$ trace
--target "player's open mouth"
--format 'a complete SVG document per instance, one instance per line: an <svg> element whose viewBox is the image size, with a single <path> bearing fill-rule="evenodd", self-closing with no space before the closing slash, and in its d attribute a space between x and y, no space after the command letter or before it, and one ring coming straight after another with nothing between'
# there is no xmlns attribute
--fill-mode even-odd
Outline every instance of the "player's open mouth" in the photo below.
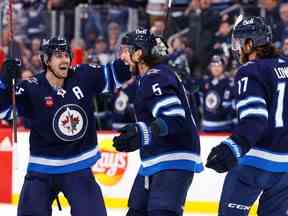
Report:
<svg viewBox="0 0 288 216"><path fill-rule="evenodd" d="M60 65L59 68L61 70L65 70L65 72L68 68L68 66L66 65Z"/></svg>

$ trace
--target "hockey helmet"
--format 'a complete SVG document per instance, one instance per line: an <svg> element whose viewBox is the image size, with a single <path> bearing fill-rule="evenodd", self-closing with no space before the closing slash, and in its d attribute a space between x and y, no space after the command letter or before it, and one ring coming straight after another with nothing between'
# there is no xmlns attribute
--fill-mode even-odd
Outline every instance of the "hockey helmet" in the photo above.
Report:
<svg viewBox="0 0 288 216"><path fill-rule="evenodd" d="M241 47L243 47L247 39L253 40L252 41L253 46L255 49L255 47L267 44L272 43L272 31L270 26L265 23L264 18L257 16L251 16L249 17L241 18L238 22L234 27L232 34L232 50L235 51L239 51Z"/></svg>
<svg viewBox="0 0 288 216"><path fill-rule="evenodd" d="M154 56L165 56L168 52L168 47L163 38L154 36L148 29L142 28L141 27L132 32L127 33L122 39L121 44L130 46L133 50L142 49L144 53L145 56L153 55Z"/></svg>
<svg viewBox="0 0 288 216"><path fill-rule="evenodd" d="M53 53L58 51L67 52L69 56L70 60L72 60L72 53L68 42L65 38L61 37L53 37L47 40L44 39L42 42L41 49L40 47L41 53L40 57L41 57L42 64L47 65L48 58L49 59L52 55Z"/></svg>

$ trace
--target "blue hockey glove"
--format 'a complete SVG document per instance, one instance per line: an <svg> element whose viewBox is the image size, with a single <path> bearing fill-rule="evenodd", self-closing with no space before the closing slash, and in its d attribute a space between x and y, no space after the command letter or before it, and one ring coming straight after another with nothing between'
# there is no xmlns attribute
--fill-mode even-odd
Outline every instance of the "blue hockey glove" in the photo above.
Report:
<svg viewBox="0 0 288 216"><path fill-rule="evenodd" d="M131 152L136 150L143 146L148 145L149 145L154 142L153 140L159 136L164 136L168 134L168 130L167 126L163 120L161 119L157 119L151 123L150 127L149 127L143 122L131 123L124 127L119 130L120 134L119 136L114 137L113 141L113 145L116 149L117 151L124 152Z"/></svg>
<svg viewBox="0 0 288 216"><path fill-rule="evenodd" d="M239 163L238 162L238 161L240 157L248 151L250 147L246 144L248 143L243 140L243 138L237 138L235 139L241 143L239 146L234 140L230 137L222 142L217 146L212 149L207 159L206 167L209 168L214 169L216 172L221 173L226 172L230 170Z"/></svg>
<svg viewBox="0 0 288 216"><path fill-rule="evenodd" d="M6 86L9 91L12 87L12 81L13 79L17 80L21 75L21 63L19 59L8 59L4 62L3 67L3 80L6 85Z"/></svg>

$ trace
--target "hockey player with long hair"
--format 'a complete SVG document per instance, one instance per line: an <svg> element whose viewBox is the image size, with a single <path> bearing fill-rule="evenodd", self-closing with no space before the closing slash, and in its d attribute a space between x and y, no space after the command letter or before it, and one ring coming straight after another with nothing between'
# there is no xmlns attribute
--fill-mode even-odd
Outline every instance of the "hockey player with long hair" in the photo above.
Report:
<svg viewBox="0 0 288 216"><path fill-rule="evenodd" d="M128 33L123 39L120 49L120 58L130 66L136 74L137 78L138 86L134 103L135 104L136 122L129 124L120 130L120 135L114 138L114 147L119 151L128 152L140 149L141 166L134 182L129 198L128 204L129 208L127 216L179 216L183 215L183 208L188 190L192 182L194 173L201 172L203 168L200 156L200 151L199 138L193 116L192 116L188 99L185 90L180 80L167 64L161 64L167 53L167 47L162 39L156 37L146 29L139 28L132 32Z"/></svg>
<svg viewBox="0 0 288 216"><path fill-rule="evenodd" d="M287 215L288 197L288 165L287 161L288 153L288 98L287 94L288 74L288 62L280 57L277 53L272 41L272 33L270 27L266 25L262 17L246 17L239 22L234 28L232 35L232 49L237 52L239 59L242 64L238 70L235 81L237 93L236 96L236 106L239 122L231 136L217 146L213 148L208 157L206 166L220 173L228 171L223 187L221 197L218 216L247 216L253 203L260 195L258 210L257 212L259 216L281 216Z"/></svg>

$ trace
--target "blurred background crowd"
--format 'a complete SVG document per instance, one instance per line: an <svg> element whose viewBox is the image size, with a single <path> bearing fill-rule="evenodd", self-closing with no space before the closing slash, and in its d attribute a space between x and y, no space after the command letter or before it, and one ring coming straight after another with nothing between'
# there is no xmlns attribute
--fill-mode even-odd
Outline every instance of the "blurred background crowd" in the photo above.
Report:
<svg viewBox="0 0 288 216"><path fill-rule="evenodd" d="M257 15L264 17L272 29L274 43L285 59L288 55L288 0L173 0L173 5L166 18L168 0L58 0L14 0L13 14L14 42L13 49L9 49L10 44L9 11L8 0L1 0L0 5L0 74L3 62L11 53L22 60L22 79L27 79L42 71L41 61L39 57L40 47L42 39L57 35L63 36L69 40L73 54L72 65L83 63L96 64L107 64L117 58L119 43L123 34L140 26L148 28L156 35L161 35L168 40L169 52L167 61L183 81L187 90L187 94L191 99L191 105L197 117L199 130L217 132L230 131L237 122L234 101L233 79L239 63L234 60L231 49L231 32L236 19L239 14L246 16ZM133 76L121 89L113 94L96 96L94 102L98 130L104 130L116 129L128 122L135 121L133 102L136 85L135 79ZM29 127L29 122L20 118L19 126ZM9 127L11 122L1 121L0 127Z"/></svg>

